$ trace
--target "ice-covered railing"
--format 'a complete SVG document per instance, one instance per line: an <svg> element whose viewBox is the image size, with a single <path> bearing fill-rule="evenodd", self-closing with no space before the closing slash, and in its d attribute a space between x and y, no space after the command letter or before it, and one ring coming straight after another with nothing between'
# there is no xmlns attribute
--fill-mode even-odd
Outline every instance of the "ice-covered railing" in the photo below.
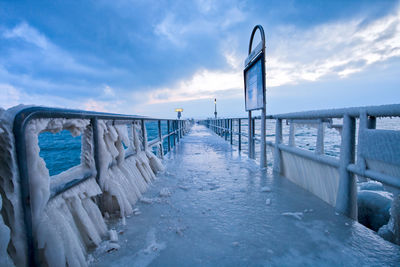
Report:
<svg viewBox="0 0 400 267"><path fill-rule="evenodd" d="M275 129L272 133L267 130L267 138L273 136L274 140L262 140L256 136L257 130L255 126L260 117L244 118L224 118L199 121L232 143L236 135L239 151L243 149L241 144L247 141L249 157L255 159L256 155L256 141L262 146L263 142L272 149L273 159L273 171L287 178L316 195L334 207L340 212L352 218L357 220L357 189L356 176L374 180L400 190L400 131L376 129L376 117L400 117L400 104L389 105L300 112L267 116L267 120L275 120ZM296 146L295 139L307 138L295 135L296 129L298 125L308 125L317 129L315 148L313 152ZM324 145L324 136L327 128L337 129L339 133L340 145L339 158L326 155ZM288 144L283 142L282 127L285 120L289 128ZM400 243L399 217L397 223L390 222L398 243ZM399 205L392 205L392 214ZM395 201L399 201L396 195Z"/></svg>
<svg viewBox="0 0 400 267"><path fill-rule="evenodd" d="M164 120L145 117L40 107L20 107L0 111L0 156L1 160L0 177L0 193L2 197L2 215L5 225L10 228L10 241L7 246L7 252L17 266L33 266L37 265L60 266L85 266L87 251L98 246L100 241L109 235L104 218L115 214L123 219L133 211L132 207L154 178L156 173L164 168L152 151L162 158L165 151L170 151L190 127L190 122L182 120ZM59 174L50 177L46 164L39 154L38 135L43 132L56 133L66 129L74 136L81 135L81 163ZM150 121L157 124L157 138L148 141L145 123ZM162 122L166 123L167 133L163 135Z"/></svg>

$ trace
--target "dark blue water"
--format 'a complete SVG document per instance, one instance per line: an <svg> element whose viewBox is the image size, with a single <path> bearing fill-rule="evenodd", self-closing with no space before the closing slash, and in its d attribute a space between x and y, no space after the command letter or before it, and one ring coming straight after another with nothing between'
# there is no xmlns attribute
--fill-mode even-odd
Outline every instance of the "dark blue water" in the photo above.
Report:
<svg viewBox="0 0 400 267"><path fill-rule="evenodd" d="M51 176L56 175L70 168L80 164L81 160L80 158L81 150L81 136L73 137L69 131L65 130L55 134L47 132L40 134L38 138L39 140L40 153L39 154L44 160ZM149 141L158 138L158 122L146 122L147 137ZM167 122L161 122L162 135L167 134ZM168 140L164 138L163 146L165 154L167 152ZM155 152L157 148L153 148L153 152ZM128 144L124 144L125 148Z"/></svg>

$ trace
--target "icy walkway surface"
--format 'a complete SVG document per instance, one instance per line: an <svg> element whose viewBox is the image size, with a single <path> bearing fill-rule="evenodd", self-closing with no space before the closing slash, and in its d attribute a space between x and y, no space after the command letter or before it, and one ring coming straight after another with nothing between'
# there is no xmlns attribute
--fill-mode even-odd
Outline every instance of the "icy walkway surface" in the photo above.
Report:
<svg viewBox="0 0 400 267"><path fill-rule="evenodd" d="M142 201L137 204L137 215L128 218L125 225L115 225L119 240L120 249L94 253L93 266L257 266L327 265L398 266L400 262L400 248L382 239L376 234L358 223L338 214L327 204L285 179L268 175L244 155L240 157L228 143L202 126L194 126L191 131L182 141L166 158L167 171L159 176Z"/></svg>

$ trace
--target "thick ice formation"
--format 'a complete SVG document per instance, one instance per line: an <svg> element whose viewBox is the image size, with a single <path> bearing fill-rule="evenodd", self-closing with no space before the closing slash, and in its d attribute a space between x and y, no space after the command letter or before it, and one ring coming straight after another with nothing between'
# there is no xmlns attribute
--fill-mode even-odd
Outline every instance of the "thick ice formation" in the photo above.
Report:
<svg viewBox="0 0 400 267"><path fill-rule="evenodd" d="M110 235L101 212L108 215L116 213L122 217L132 213L132 207L155 177L155 173L163 169L162 163L151 153L142 149L137 131L141 128L136 125L130 129L133 131L133 141L129 140L126 124L113 126L113 122L99 121L98 133L99 165L99 185L96 180L92 126L88 120L57 118L59 119L33 119L27 125L25 131L28 173L29 177L33 235L37 243L39 262L44 265L53 266L87 266L86 258L88 250L97 247L101 241ZM9 254L17 266L26 266L26 241L19 185L18 169L16 159L12 129L12 123L15 115L22 107L0 112L0 117L0 193L3 198L3 215L4 223L11 229L11 239L9 243L6 234L2 236L0 247L1 254L5 245ZM54 133L67 129L74 136L82 134L82 141L81 164L55 176L50 179L49 172L43 159L39 156L38 135L46 131ZM88 173L92 175L71 188L61 193L57 194L68 182L86 177ZM126 158L124 147L122 143L129 146L128 151L131 155ZM0 231L5 232L4 228L0 222Z"/></svg>
<svg viewBox="0 0 400 267"><path fill-rule="evenodd" d="M2 212L4 223L9 227L11 232L10 235L11 239L6 250L17 266L26 266L26 238L24 229L23 213L20 198L20 186L17 165L17 159L14 146L15 142L12 130L12 125L15 114L24 107L22 106L18 106L5 111L1 111L0 114L0 192L3 204Z"/></svg>
<svg viewBox="0 0 400 267"><path fill-rule="evenodd" d="M0 213L0 266L11 266L13 265L11 260L7 252L7 248L10 238L10 230L4 223L3 218ZM2 198L0 194L0 211L2 208Z"/></svg>

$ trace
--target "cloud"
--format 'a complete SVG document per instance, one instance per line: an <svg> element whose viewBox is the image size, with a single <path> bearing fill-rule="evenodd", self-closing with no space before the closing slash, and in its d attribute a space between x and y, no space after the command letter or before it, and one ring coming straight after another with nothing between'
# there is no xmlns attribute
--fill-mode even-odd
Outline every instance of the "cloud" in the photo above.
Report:
<svg viewBox="0 0 400 267"><path fill-rule="evenodd" d="M3 37L11 39L12 38L20 38L29 43L31 43L35 45L40 48L45 49L49 46L49 43L46 37L40 33L34 28L30 27L26 22L23 22L18 25L12 29L8 29L3 33Z"/></svg>
<svg viewBox="0 0 400 267"><path fill-rule="evenodd" d="M147 94L148 99L148 103L153 104L157 103L185 101L210 98L215 98L213 97L224 95L225 98L230 97L234 97L241 93L241 86L243 83L241 71L227 71L229 72L220 71L200 70L193 75L190 79L180 81L172 87L161 88L153 91Z"/></svg>
<svg viewBox="0 0 400 267"><path fill-rule="evenodd" d="M1 91L0 98L0 107L6 109L16 105L20 104L21 99L21 95L18 89L9 84L1 84L0 82L0 93Z"/></svg>
<svg viewBox="0 0 400 267"><path fill-rule="evenodd" d="M345 78L355 73L362 72L370 65L400 56L400 9L393 13L366 24L363 18L335 22L319 25L307 30L302 30L292 27L281 28L275 35L271 41L273 47L268 47L270 40L267 39L267 87L271 88L285 85L298 84L305 82L314 82L329 77ZM239 60L241 54L243 59L245 55L223 45L221 50L230 68L229 70L211 70L205 69L199 70L190 77L182 80L169 87L157 88L147 94L149 104L194 100L199 99L212 98L218 95L228 97L243 96L243 60Z"/></svg>
<svg viewBox="0 0 400 267"><path fill-rule="evenodd" d="M308 30L302 31L291 28L281 29L272 51L267 51L267 87L274 87L289 84L297 84L303 81L317 81L329 75L334 75L340 78L344 78L352 74L363 71L370 65L400 56L400 12L399 8L394 13L365 24L362 18L320 25Z"/></svg>

